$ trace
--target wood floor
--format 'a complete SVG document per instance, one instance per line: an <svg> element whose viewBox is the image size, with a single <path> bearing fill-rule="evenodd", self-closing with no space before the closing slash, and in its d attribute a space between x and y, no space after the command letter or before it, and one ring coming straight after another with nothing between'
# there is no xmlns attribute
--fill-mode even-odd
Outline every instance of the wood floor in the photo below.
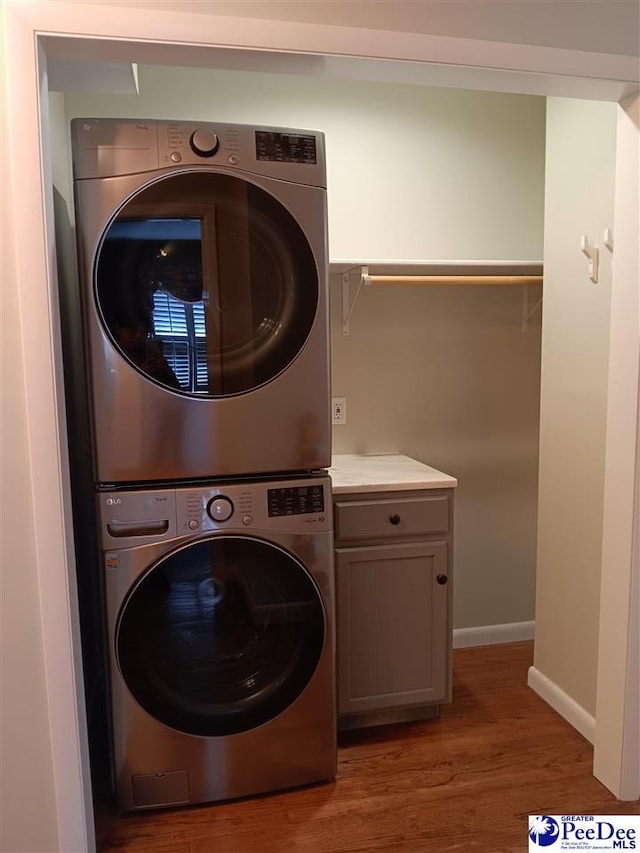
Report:
<svg viewBox="0 0 640 853"><path fill-rule="evenodd" d="M528 814L640 814L640 804L618 802L592 775L592 747L526 686L527 670L532 661L532 643L519 643L455 651L454 656L454 700L437 720L351 732L340 736L338 779L333 783L217 805L115 817L102 808L97 815L98 850L102 853L334 853L469 853L517 853L528 850Z"/></svg>

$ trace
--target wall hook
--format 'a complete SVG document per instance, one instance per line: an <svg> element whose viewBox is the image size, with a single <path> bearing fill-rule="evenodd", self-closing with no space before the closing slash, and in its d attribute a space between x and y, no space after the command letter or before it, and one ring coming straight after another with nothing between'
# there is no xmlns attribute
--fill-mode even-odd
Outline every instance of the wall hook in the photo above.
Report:
<svg viewBox="0 0 640 853"><path fill-rule="evenodd" d="M590 280L594 283L598 283L599 253L599 249L595 246L590 246L586 235L581 235L580 240L580 250L588 258L589 262L588 272Z"/></svg>
<svg viewBox="0 0 640 853"><path fill-rule="evenodd" d="M612 229L608 228L605 228L604 231L603 241L605 246L609 252L613 252L614 246L613 236Z"/></svg>

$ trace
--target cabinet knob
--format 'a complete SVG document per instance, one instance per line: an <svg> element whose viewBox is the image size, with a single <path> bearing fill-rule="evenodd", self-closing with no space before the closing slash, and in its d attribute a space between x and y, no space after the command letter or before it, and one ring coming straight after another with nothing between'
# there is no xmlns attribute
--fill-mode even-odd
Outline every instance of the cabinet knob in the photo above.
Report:
<svg viewBox="0 0 640 853"><path fill-rule="evenodd" d="M444 574L438 574L436 578L438 584L442 585L446 585L448 581L448 576Z"/></svg>
<svg viewBox="0 0 640 853"><path fill-rule="evenodd" d="M397 525L401 522L401 518L398 514L394 513L394 514L390 515L389 520L392 525Z"/></svg>

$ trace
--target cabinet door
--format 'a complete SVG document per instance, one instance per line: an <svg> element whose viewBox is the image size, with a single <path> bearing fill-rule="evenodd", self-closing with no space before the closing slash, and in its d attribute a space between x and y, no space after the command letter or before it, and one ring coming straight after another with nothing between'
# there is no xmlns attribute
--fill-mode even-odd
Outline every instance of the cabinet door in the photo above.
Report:
<svg viewBox="0 0 640 853"><path fill-rule="evenodd" d="M441 583L448 573L447 542L430 542L341 549L336 550L337 591L338 709L342 715L439 703L447 699L450 654L449 629L449 583Z"/></svg>

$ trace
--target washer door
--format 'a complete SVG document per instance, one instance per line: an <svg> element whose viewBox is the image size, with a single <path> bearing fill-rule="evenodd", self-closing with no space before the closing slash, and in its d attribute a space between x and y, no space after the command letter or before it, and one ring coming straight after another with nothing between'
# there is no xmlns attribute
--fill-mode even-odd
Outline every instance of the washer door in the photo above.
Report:
<svg viewBox="0 0 640 853"><path fill-rule="evenodd" d="M221 736L244 732L264 724L287 709L308 685L320 660L325 638L324 610L318 589L301 563L277 546L246 537L221 536L197 542L171 554L152 567L131 590L121 608L115 635L116 658L124 681L136 701L156 720L183 733L204 736Z"/></svg>
<svg viewBox="0 0 640 853"><path fill-rule="evenodd" d="M95 291L99 314L114 345L133 367L152 381L177 392L200 397L220 397L247 392L273 380L297 357L312 328L319 300L318 272L309 243L293 216L270 193L237 176L212 172L182 172L154 181L135 194L117 213L101 240L94 268Z"/></svg>

